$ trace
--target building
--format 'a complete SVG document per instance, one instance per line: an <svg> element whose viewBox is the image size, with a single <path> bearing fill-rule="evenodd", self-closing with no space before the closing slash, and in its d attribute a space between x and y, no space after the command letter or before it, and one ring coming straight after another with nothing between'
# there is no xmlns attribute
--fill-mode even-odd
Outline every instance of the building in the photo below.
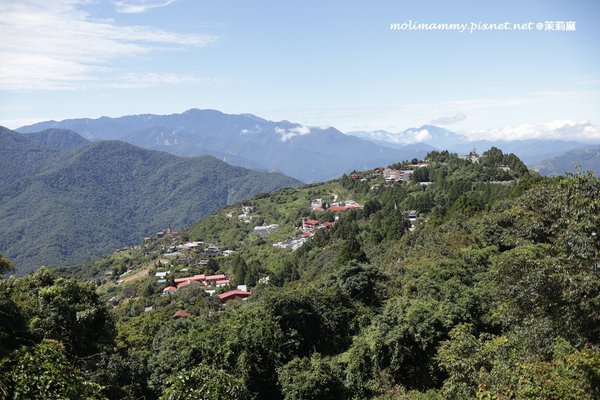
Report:
<svg viewBox="0 0 600 400"><path fill-rule="evenodd" d="M477 153L475 148L474 147L468 155L460 156L459 158L470 161L472 163L479 163L479 156Z"/></svg>
<svg viewBox="0 0 600 400"><path fill-rule="evenodd" d="M201 255L204 257L215 257L221 255L221 251L218 247L213 244L212 244L208 246L210 247L205 248Z"/></svg>
<svg viewBox="0 0 600 400"><path fill-rule="evenodd" d="M311 210L314 211L323 211L323 200L320 198L316 198L318 199L313 199L311 202Z"/></svg>
<svg viewBox="0 0 600 400"><path fill-rule="evenodd" d="M178 283L177 286L177 290L184 289L182 288L200 287L202 284L199 282L195 280L186 280L186 281Z"/></svg>
<svg viewBox="0 0 600 400"><path fill-rule="evenodd" d="M191 316L191 314L185 310L179 310L175 312L175 313L172 317L172 319L186 318Z"/></svg>
<svg viewBox="0 0 600 400"><path fill-rule="evenodd" d="M167 294L171 295L176 293L177 291L177 287L171 286L169 286L163 289L163 294Z"/></svg>
<svg viewBox="0 0 600 400"><path fill-rule="evenodd" d="M279 225L277 224L272 224L270 225L257 226L253 228L253 233L258 235L262 237L266 237L278 231L279 229Z"/></svg>
<svg viewBox="0 0 600 400"><path fill-rule="evenodd" d="M230 284L230 280L226 279L221 279L223 280L217 280L215 284L216 287L222 287Z"/></svg>
<svg viewBox="0 0 600 400"><path fill-rule="evenodd" d="M218 295L218 296L222 303L225 303L232 300L239 299L245 299L250 296L253 292L249 292L236 289L236 290L229 291Z"/></svg>
<svg viewBox="0 0 600 400"><path fill-rule="evenodd" d="M226 275L222 274L218 274L216 275L210 275L205 277L205 282L208 284L213 285L217 283L217 281L224 280L228 279L227 278Z"/></svg>

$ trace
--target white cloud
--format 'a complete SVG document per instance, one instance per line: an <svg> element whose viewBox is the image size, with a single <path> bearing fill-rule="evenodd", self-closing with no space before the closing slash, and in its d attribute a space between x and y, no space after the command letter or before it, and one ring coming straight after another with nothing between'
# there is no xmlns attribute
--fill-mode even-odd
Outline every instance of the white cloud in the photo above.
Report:
<svg viewBox="0 0 600 400"><path fill-rule="evenodd" d="M175 33L147 26L127 25L120 25L111 20L101 20L93 18L80 7L87 2L83 0L25 0L16 2L0 1L0 60L0 90L16 91L21 90L40 90L73 89L97 84L101 80L109 81L123 72L115 69L110 63L116 59L138 56L152 52L212 45L216 42L216 38L208 35Z"/></svg>
<svg viewBox="0 0 600 400"><path fill-rule="evenodd" d="M426 129L420 129L414 136L414 142L416 143L425 141L432 138L432 136L428 130Z"/></svg>
<svg viewBox="0 0 600 400"><path fill-rule="evenodd" d="M584 141L596 141L600 140L600 127L591 123L590 121L555 120L550 122L535 124L524 124L512 127L506 127L484 130L475 130L468 133L468 137L473 140L508 140L545 139L575 140Z"/></svg>
<svg viewBox="0 0 600 400"><path fill-rule="evenodd" d="M447 116L439 117L431 121L431 124L436 125L451 125L457 123L466 119L466 115L463 113L458 113L458 114L451 116Z"/></svg>
<svg viewBox="0 0 600 400"><path fill-rule="evenodd" d="M250 129L243 129L240 131L240 135L250 135L262 132L262 128L258 125L255 125L254 128Z"/></svg>
<svg viewBox="0 0 600 400"><path fill-rule="evenodd" d="M102 87L123 89L132 88L141 88L160 85L163 84L177 84L200 85L214 85L226 83L225 79L213 77L201 77L184 74L166 73L128 73L117 77L111 82L103 85Z"/></svg>
<svg viewBox="0 0 600 400"><path fill-rule="evenodd" d="M275 132L281 136L280 140L283 142L290 140L294 137L299 136L310 134L311 130L305 126L300 126L290 129L286 129L278 127L275 128Z"/></svg>
<svg viewBox="0 0 600 400"><path fill-rule="evenodd" d="M175 2L175 0L151 1L153 0L129 0L125 1L116 0L114 3L116 7L117 12L122 13L143 13L149 9L162 7L166 6Z"/></svg>
<svg viewBox="0 0 600 400"><path fill-rule="evenodd" d="M404 145L417 143L429 140L433 137L427 129L409 129L403 132L395 133L381 130L366 132L350 132L349 134L372 140L397 144Z"/></svg>

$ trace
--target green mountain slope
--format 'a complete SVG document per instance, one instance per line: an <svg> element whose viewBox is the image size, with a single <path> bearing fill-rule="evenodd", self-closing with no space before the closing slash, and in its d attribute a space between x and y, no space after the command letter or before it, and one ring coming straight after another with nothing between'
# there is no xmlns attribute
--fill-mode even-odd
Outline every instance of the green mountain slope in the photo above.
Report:
<svg viewBox="0 0 600 400"><path fill-rule="evenodd" d="M88 140L84 138L75 132L63 129L47 129L39 132L34 132L28 135L28 139L32 139L48 149L55 150L80 147L88 143Z"/></svg>
<svg viewBox="0 0 600 400"><path fill-rule="evenodd" d="M147 235L168 227L182 227L227 204L260 192L267 192L286 186L297 185L297 181L278 174L266 174L231 166L212 157L182 158L163 153L144 150L122 142L101 142L59 151L43 146L32 138L13 132L2 131L0 138L2 142L0 197L0 250L15 261L20 273L28 272L37 265L82 262L127 244L135 243L141 235Z"/></svg>
<svg viewBox="0 0 600 400"><path fill-rule="evenodd" d="M62 275L97 277L99 285L61 278L44 269L24 278L0 281L0 311L4 314L0 327L0 388L11 395L26 389L31 397L46 395L69 398L68 393L86 393L88 398L128 399L333 399L424 400L461 399L597 399L600 394L600 278L597 272L600 264L600 180L591 175L549 178L528 171L517 157L492 149L473 163L444 152L431 152L427 164L397 164L391 167L404 171L404 183L390 183L389 172L363 171L333 181L261 195L221 209L177 235L167 235L109 255L79 268L61 268ZM245 300L225 301L238 284L246 284ZM307 237L299 248L282 248L282 242ZM230 282L214 282L225 274Z"/></svg>
<svg viewBox="0 0 600 400"><path fill-rule="evenodd" d="M594 146L573 150L552 158L544 160L534 166L535 169L542 174L551 176L562 175L568 172L576 172L578 168L583 171L592 170L596 175L600 174L600 147Z"/></svg>

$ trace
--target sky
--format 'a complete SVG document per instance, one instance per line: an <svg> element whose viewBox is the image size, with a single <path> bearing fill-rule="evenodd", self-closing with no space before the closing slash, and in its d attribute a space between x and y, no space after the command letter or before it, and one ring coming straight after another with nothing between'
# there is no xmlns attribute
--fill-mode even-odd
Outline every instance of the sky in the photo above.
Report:
<svg viewBox="0 0 600 400"><path fill-rule="evenodd" d="M384 130L395 132L432 123L474 138L513 139L544 137L600 141L600 2L591 0L535 1L382 1L179 0L0 0L0 125L14 128L43 120L153 113L160 114L179 113L191 108L216 109L230 114L249 113L273 120L287 120L313 126L333 126L344 132L359 130ZM434 24L467 24L452 29Z"/></svg>

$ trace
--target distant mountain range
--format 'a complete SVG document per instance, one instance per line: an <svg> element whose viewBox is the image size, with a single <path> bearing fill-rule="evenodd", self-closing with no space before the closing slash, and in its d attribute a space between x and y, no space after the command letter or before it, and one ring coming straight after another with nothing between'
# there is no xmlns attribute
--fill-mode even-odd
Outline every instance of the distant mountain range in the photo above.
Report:
<svg viewBox="0 0 600 400"><path fill-rule="evenodd" d="M584 148L586 144L581 142L550 139L534 139L507 141L503 140L471 140L465 136L440 127L429 125L425 125L418 128L411 128L399 133L395 133L384 131L362 131L348 132L348 134L372 141L380 145L395 146L405 146L409 144L413 146L420 146L424 149L429 146L441 150L447 150L461 154L466 154L474 147L480 153L492 147L498 147L506 153L514 153L529 166L548 158L560 155L571 150Z"/></svg>
<svg viewBox="0 0 600 400"><path fill-rule="evenodd" d="M72 131L53 129L26 135L0 127L0 253L14 260L20 273L26 273L39 264L76 263L85 261L127 244L138 243L142 236L151 234L170 225L176 228L191 224L214 210L261 192L268 192L284 187L300 185L299 181L279 174L258 172L232 166L210 156L186 158L144 149L119 141L106 141L91 143Z"/></svg>
<svg viewBox="0 0 600 400"><path fill-rule="evenodd" d="M312 182L332 179L356 169L366 169L414 158L422 158L429 149L411 146L395 148L384 146L343 133L334 128L322 128L308 127L287 121L269 121L249 114L231 115L212 110L191 109L181 114L163 115L144 114L117 118L75 119L60 121L47 121L19 128L18 132L27 133L53 128L73 130L89 140L100 140L113 139L122 140L147 149L166 151L179 156L191 156L210 155L232 164L254 169L277 171L305 182Z"/></svg>
<svg viewBox="0 0 600 400"><path fill-rule="evenodd" d="M575 172L579 169L584 172L590 170L594 172L596 176L600 176L600 146L590 146L583 148L569 151L559 156L553 157L542 161L533 166L534 169L542 174L551 176L558 175L562 175L566 172Z"/></svg>

